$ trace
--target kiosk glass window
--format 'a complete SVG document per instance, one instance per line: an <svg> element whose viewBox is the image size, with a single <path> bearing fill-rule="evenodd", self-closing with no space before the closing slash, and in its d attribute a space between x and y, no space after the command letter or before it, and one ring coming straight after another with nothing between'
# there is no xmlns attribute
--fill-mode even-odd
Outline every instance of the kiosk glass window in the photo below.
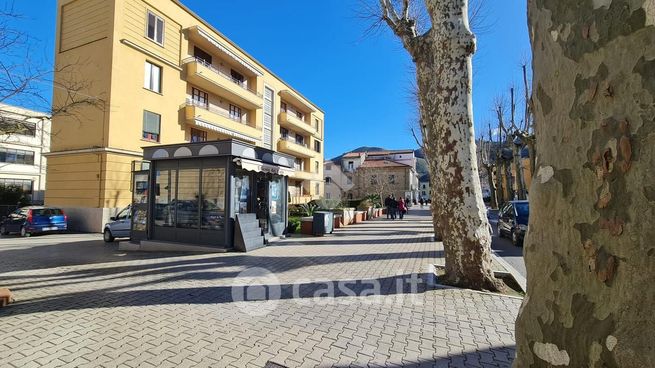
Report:
<svg viewBox="0 0 655 368"><path fill-rule="evenodd" d="M233 188L234 192L232 207L233 209L233 213L237 213L242 214L249 213L250 184L250 176L246 173L239 173L234 176L234 184Z"/></svg>
<svg viewBox="0 0 655 368"><path fill-rule="evenodd" d="M225 168L208 168L202 170L202 188L201 225L202 229L211 230L223 230L225 222Z"/></svg>
<svg viewBox="0 0 655 368"><path fill-rule="evenodd" d="M175 204L176 178L177 170L164 169L155 171L155 196L154 225L164 227L175 227Z"/></svg>
<svg viewBox="0 0 655 368"><path fill-rule="evenodd" d="M285 218L285 213L283 213L284 198L283 197L283 178L278 176L271 178L269 183L270 205L270 220L272 233L276 236L282 235L284 230Z"/></svg>
<svg viewBox="0 0 655 368"><path fill-rule="evenodd" d="M199 210L199 187L200 169L180 169L178 176L178 192L176 202L176 210L177 228L197 229L199 226L198 216Z"/></svg>

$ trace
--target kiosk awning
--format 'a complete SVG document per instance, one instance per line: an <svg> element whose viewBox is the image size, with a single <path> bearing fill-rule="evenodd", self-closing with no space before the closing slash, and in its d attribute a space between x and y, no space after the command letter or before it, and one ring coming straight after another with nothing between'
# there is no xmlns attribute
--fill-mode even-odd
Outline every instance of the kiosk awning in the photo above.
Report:
<svg viewBox="0 0 655 368"><path fill-rule="evenodd" d="M269 173L279 175L285 176L289 176L294 173L294 169L269 164L257 161L247 159L243 158L235 158L233 161L243 169L249 171Z"/></svg>

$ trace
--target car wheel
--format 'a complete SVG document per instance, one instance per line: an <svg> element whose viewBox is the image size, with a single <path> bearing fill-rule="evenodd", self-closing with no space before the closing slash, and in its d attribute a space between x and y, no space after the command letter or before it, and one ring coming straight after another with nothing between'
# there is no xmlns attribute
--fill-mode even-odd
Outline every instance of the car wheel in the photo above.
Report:
<svg viewBox="0 0 655 368"><path fill-rule="evenodd" d="M8 235L9 233L6 229L4 225L3 225L1 226L0 227L0 235Z"/></svg>
<svg viewBox="0 0 655 368"><path fill-rule="evenodd" d="M110 229L105 229L104 233L103 234L103 238L105 242L113 242L115 239L111 233Z"/></svg>
<svg viewBox="0 0 655 368"><path fill-rule="evenodd" d="M31 235L23 225L20 230L20 236L23 237L29 237Z"/></svg>
<svg viewBox="0 0 655 368"><path fill-rule="evenodd" d="M511 237L513 245L518 247L522 246L522 242L519 237L516 231L512 230Z"/></svg>

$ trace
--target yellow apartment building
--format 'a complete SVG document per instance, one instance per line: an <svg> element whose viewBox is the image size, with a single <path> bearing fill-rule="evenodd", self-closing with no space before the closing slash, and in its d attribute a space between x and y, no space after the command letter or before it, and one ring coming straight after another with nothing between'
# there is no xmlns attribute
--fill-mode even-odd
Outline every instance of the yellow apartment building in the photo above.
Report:
<svg viewBox="0 0 655 368"><path fill-rule="evenodd" d="M133 163L142 159L144 146L219 140L231 138L296 157L294 171L289 178L289 203L302 203L321 197L324 191L323 181L324 115L322 110L177 0L59 0L56 45L56 79L76 82L84 88L77 93L96 98L99 106L82 106L73 113L53 116L51 150L48 156L46 204L66 208L73 229L101 232L103 225L115 211L131 203L131 174ZM54 89L53 105L66 99L70 91Z"/></svg>

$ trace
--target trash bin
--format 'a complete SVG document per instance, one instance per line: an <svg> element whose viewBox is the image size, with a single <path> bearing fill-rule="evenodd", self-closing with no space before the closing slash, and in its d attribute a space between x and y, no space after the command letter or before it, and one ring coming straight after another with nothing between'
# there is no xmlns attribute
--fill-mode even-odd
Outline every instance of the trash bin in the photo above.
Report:
<svg viewBox="0 0 655 368"><path fill-rule="evenodd" d="M334 216L332 212L318 211L313 213L313 235L317 236L321 236L325 234L332 233L334 225L333 223L334 219Z"/></svg>

